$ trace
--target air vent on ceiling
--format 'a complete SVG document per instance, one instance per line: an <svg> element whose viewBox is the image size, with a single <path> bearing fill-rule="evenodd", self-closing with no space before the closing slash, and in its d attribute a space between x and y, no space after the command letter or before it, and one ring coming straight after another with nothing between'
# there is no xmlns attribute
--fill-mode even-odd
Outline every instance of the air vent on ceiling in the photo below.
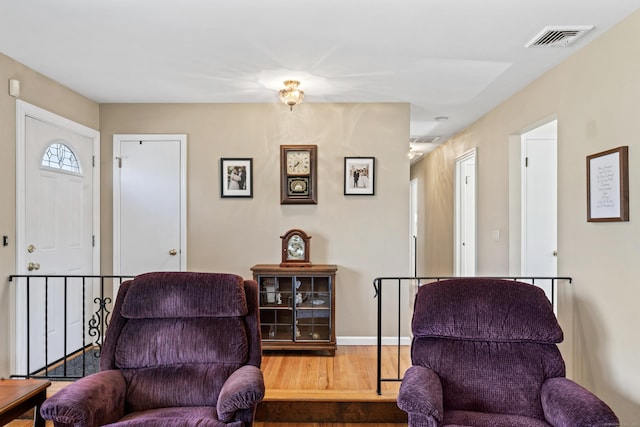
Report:
<svg viewBox="0 0 640 427"><path fill-rule="evenodd" d="M595 27L591 26L579 26L565 27L549 26L546 27L524 46L527 47L566 47L572 44L587 33L589 31Z"/></svg>
<svg viewBox="0 0 640 427"><path fill-rule="evenodd" d="M413 136L415 137L410 137L410 144L434 143L441 138L438 136Z"/></svg>

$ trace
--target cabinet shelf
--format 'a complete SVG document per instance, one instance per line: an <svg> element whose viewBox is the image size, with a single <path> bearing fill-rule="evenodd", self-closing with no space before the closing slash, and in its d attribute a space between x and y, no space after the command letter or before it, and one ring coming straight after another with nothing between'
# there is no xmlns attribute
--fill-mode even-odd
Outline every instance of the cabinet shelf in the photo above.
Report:
<svg viewBox="0 0 640 427"><path fill-rule="evenodd" d="M260 264L251 268L254 278L258 283L261 321L262 343L263 350L326 350L333 356L336 350L335 323L335 277L337 269L336 265L313 265L309 267L281 267L277 265Z"/></svg>

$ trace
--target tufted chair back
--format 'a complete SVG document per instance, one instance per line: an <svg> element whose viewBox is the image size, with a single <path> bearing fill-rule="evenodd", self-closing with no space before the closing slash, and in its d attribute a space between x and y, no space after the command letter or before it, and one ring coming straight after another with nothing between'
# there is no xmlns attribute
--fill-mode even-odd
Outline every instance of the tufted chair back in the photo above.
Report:
<svg viewBox="0 0 640 427"><path fill-rule="evenodd" d="M407 413L410 427L471 426L516 427L581 426L614 426L620 423L611 409L593 393L565 377L565 366L557 345L564 337L550 304L541 288L517 281L483 278L459 278L423 285L418 290L412 322L413 339L411 353L413 365L405 373L398 396L398 406Z"/></svg>
<svg viewBox="0 0 640 427"><path fill-rule="evenodd" d="M438 374L442 381L444 407L453 410L471 411L521 415L544 420L541 402L542 384L546 379L565 376L565 365L556 344L562 340L563 334L557 322L550 303L541 289L528 284L510 281L487 279L460 279L454 284L438 282L422 286L418 293L412 325L414 336L412 351L412 364L428 367Z"/></svg>
<svg viewBox="0 0 640 427"><path fill-rule="evenodd" d="M100 355L100 371L70 384L45 401L40 410L43 418L53 421L55 427L96 427L106 425L113 427L140 427L163 426L186 427L247 427L252 425L257 406L264 397L264 379L260 369L261 347L257 283L232 274L187 272L154 272L140 275L121 284Z"/></svg>
<svg viewBox="0 0 640 427"><path fill-rule="evenodd" d="M140 411L160 407L193 406L215 406L222 386L229 376L242 365L249 364L260 367L259 333L246 318L249 312L244 281L241 277L229 274L189 273L146 273L122 284L101 355L101 370L117 369L122 372L127 385L126 404L131 411Z"/></svg>

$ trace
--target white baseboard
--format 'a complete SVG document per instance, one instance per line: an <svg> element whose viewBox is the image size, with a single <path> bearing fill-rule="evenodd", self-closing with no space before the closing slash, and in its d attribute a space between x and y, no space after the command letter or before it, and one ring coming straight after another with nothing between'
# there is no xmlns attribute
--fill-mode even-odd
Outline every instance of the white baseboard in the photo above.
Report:
<svg viewBox="0 0 640 427"><path fill-rule="evenodd" d="M337 345L377 345L377 337L369 337L347 336L336 336ZM382 345L398 345L398 337L382 337ZM400 337L400 345L411 345L411 337Z"/></svg>

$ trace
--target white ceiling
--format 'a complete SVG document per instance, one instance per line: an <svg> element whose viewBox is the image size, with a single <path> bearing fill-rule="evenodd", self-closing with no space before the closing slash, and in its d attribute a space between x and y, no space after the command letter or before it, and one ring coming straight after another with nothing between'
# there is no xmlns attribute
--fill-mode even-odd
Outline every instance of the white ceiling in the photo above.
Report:
<svg viewBox="0 0 640 427"><path fill-rule="evenodd" d="M227 0L0 0L0 52L100 103L158 102L213 103L278 103L277 93L285 79L300 79L306 102L398 102L411 104L410 136L440 136L436 145L461 130L533 80L599 36L640 7L640 0ZM571 26L592 25L596 27L570 47L527 48L523 47L546 26ZM419 150L428 151L435 144L420 144ZM435 117L448 117L447 121L437 121Z"/></svg>

